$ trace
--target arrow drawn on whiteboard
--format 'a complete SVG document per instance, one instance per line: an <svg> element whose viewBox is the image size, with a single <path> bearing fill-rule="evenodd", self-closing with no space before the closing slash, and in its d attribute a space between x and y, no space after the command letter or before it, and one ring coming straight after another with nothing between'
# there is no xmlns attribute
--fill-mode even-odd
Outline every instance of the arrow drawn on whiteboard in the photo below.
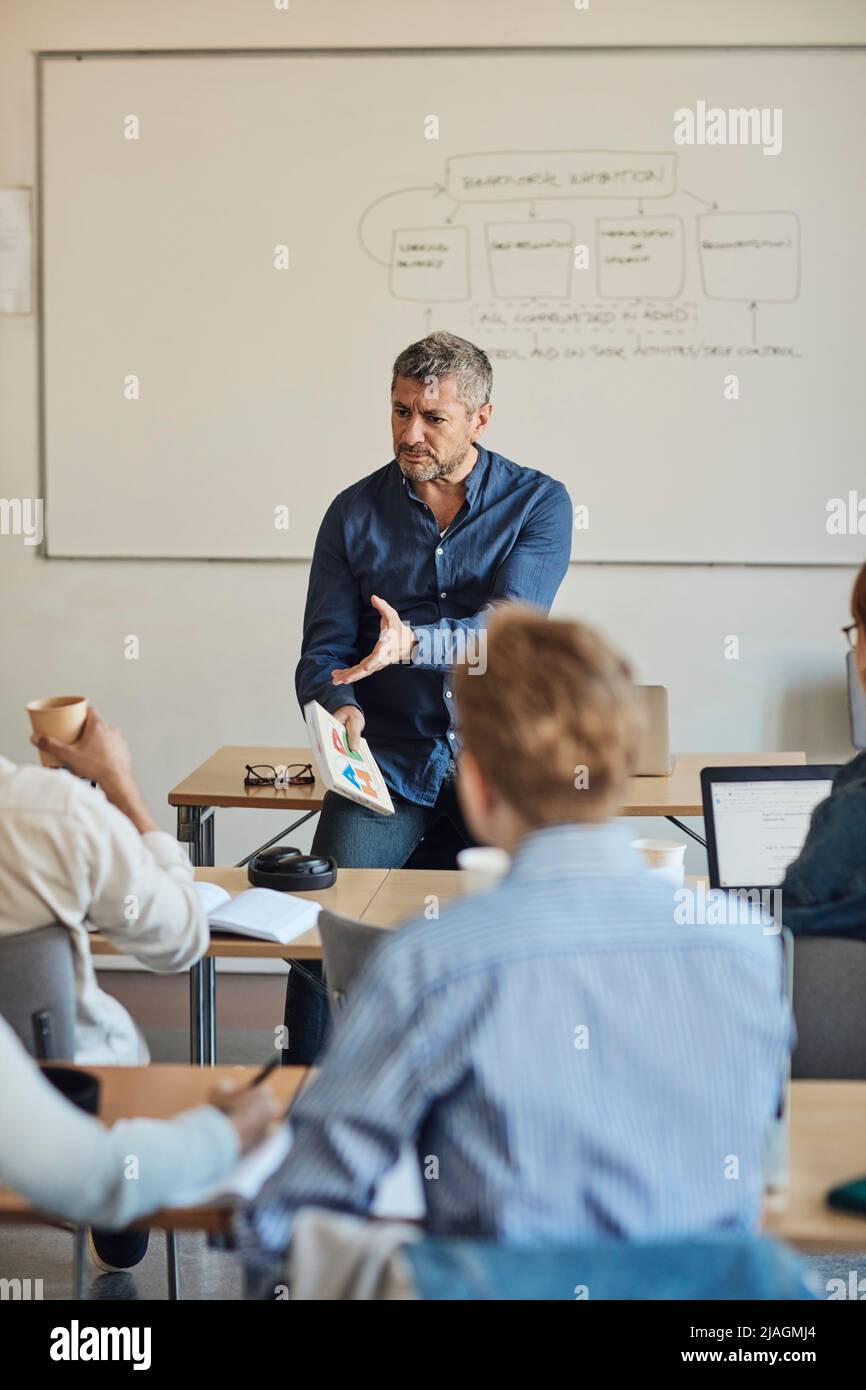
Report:
<svg viewBox="0 0 866 1390"><path fill-rule="evenodd" d="M718 210L718 203L714 202L710 202L692 193L688 190L683 189L680 191L714 211Z"/></svg>
<svg viewBox="0 0 866 1390"><path fill-rule="evenodd" d="M752 347L756 346L756 335L757 317L758 303L753 301L748 306L748 310L752 316Z"/></svg>
<svg viewBox="0 0 866 1390"><path fill-rule="evenodd" d="M383 195L370 204L361 215L357 227L357 237L362 250L376 263L383 266L390 266L390 260L384 260L374 254L364 239L364 227L367 219L374 209L392 198L421 193L430 194L435 197L447 191L444 185L437 183L430 185L396 190Z"/></svg>
<svg viewBox="0 0 866 1390"><path fill-rule="evenodd" d="M432 309L428 307L424 312L425 326L425 336L429 336L431 331L432 317Z"/></svg>

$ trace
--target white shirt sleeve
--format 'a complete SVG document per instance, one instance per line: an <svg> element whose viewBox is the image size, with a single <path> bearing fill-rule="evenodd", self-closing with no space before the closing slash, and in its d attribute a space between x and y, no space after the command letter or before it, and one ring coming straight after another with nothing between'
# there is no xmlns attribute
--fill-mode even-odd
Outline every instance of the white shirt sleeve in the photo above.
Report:
<svg viewBox="0 0 866 1390"><path fill-rule="evenodd" d="M72 805L82 872L86 882L87 918L116 947L156 972L175 973L191 966L206 952L209 942L209 926L195 888L193 869L185 848L162 830L141 835L128 819L97 790L82 782L76 787Z"/></svg>
<svg viewBox="0 0 866 1390"><path fill-rule="evenodd" d="M223 1177L237 1162L240 1147L236 1131L226 1116L212 1106L202 1106L170 1120L139 1119L119 1122L109 1129L68 1102L41 1074L4 1020L0 1019L0 1180L43 1210L83 1224L121 1227Z"/></svg>

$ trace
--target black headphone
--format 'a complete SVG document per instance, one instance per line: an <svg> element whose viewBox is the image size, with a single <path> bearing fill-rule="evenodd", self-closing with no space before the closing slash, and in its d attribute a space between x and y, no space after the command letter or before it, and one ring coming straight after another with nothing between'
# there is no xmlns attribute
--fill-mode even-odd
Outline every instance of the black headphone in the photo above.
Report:
<svg viewBox="0 0 866 1390"><path fill-rule="evenodd" d="M300 892L327 889L335 883L337 874L337 864L334 858L303 854L295 847L277 846L262 851L253 856L248 865L248 879L253 886L269 888L279 891Z"/></svg>

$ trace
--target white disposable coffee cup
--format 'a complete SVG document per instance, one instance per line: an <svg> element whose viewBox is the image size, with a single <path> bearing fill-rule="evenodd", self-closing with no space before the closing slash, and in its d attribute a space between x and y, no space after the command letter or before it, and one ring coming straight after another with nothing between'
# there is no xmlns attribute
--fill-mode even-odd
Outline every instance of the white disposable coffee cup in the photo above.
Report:
<svg viewBox="0 0 866 1390"><path fill-rule="evenodd" d="M457 862L461 872L461 886L463 893L467 895L488 890L494 887L509 870L511 861L508 853L500 848L480 846L463 849L457 853Z"/></svg>
<svg viewBox="0 0 866 1390"><path fill-rule="evenodd" d="M685 842L651 838L632 841L632 847L640 852L648 870L660 878L678 887L682 886L684 881L684 860L686 848Z"/></svg>
<svg viewBox="0 0 866 1390"><path fill-rule="evenodd" d="M88 702L85 697L76 695L43 698L29 702L26 707L34 733L68 744L75 742L80 734L87 716ZM39 749L39 754L42 764L47 767L56 768L62 765L52 755Z"/></svg>

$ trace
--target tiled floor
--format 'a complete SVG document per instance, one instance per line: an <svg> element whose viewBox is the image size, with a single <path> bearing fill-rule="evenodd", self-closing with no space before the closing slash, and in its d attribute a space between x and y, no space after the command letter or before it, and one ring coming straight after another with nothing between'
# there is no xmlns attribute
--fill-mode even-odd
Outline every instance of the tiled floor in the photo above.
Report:
<svg viewBox="0 0 866 1390"><path fill-rule="evenodd" d="M73 1237L69 1231L44 1227L0 1226L0 1278L42 1279L43 1299L70 1300L73 1292ZM208 1249L205 1236L198 1233L183 1233L178 1242L181 1274L181 1297L190 1300L224 1300L241 1298L242 1281L239 1263L232 1252ZM102 1274L88 1261L88 1272L91 1277L89 1298L103 1300L167 1299L167 1267L163 1232L152 1232L148 1253L134 1270L120 1274Z"/></svg>
<svg viewBox="0 0 866 1390"><path fill-rule="evenodd" d="M0 1278L43 1279L43 1299L68 1300L72 1297L72 1235L67 1231L38 1227L0 1227ZM181 1296L187 1300L234 1300L242 1297L242 1282L239 1264L233 1252L209 1249L204 1235L193 1233L180 1236ZM100 1274L92 1264L89 1297L100 1301L167 1299L165 1242L162 1232L154 1232L145 1258L134 1270L123 1274ZM807 1263L813 1274L815 1292L825 1298L851 1288L851 1271L855 1272L854 1284L866 1277L866 1255L833 1254L809 1259ZM841 1285L830 1284L832 1279L841 1280Z"/></svg>

